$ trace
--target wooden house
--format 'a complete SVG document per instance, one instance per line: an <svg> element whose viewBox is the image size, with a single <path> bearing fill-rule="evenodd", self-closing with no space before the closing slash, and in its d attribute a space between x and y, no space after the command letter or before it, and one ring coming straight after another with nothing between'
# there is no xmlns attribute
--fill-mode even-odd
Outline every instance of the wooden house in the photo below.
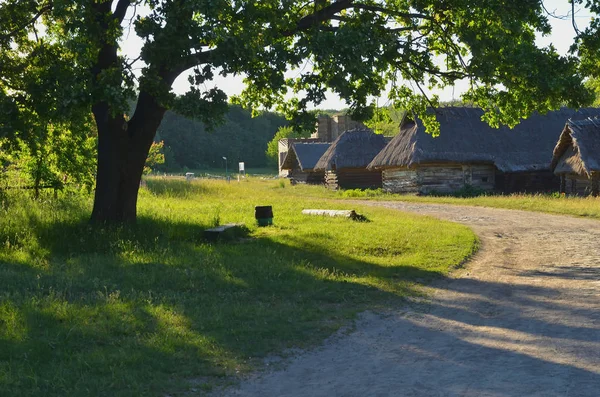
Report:
<svg viewBox="0 0 600 397"><path fill-rule="evenodd" d="M599 192L600 172L600 118L589 118L585 120L568 120L559 138L553 153L552 166L554 173L560 177L560 192L575 195L592 195L597 196Z"/></svg>
<svg viewBox="0 0 600 397"><path fill-rule="evenodd" d="M405 118L400 127L400 131L369 165L369 169L381 170L384 191L398 193L450 193L469 186L486 191L494 191L508 193L559 190L559 178L553 174L550 168L551 155L560 130L568 118L581 118L600 113L600 109L583 109L577 112L566 108L543 115L535 114L512 129L505 127L494 129L481 120L483 110L475 108L450 107L435 109L436 120L440 123L440 134L437 138L425 132L422 121Z"/></svg>
<svg viewBox="0 0 600 397"><path fill-rule="evenodd" d="M367 166L380 151L386 146L387 142L385 137L365 128L360 128L347 131L340 135L331 145L316 164L315 169L325 172L325 183L331 189L381 188L381 170L368 170Z"/></svg>
<svg viewBox="0 0 600 397"><path fill-rule="evenodd" d="M278 140L278 168L280 177L287 177L290 170L281 168L289 150L294 143L312 143L321 142L316 138L286 138Z"/></svg>
<svg viewBox="0 0 600 397"><path fill-rule="evenodd" d="M317 162L331 145L330 143L299 143L297 142L292 144L283 160L281 167L282 170L287 170L287 175L293 183L324 184L325 171L315 171L314 168Z"/></svg>

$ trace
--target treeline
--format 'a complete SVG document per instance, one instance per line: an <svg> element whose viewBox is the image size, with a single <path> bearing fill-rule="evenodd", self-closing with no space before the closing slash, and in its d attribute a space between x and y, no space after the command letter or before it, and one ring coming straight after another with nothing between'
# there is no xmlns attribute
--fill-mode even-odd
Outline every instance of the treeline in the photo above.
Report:
<svg viewBox="0 0 600 397"><path fill-rule="evenodd" d="M167 112L159 129L155 140L164 142L165 163L158 165L152 169L167 172L179 172L188 169L224 168L223 156L227 158L230 167L237 167L237 162L244 161L247 167L276 167L276 156L277 144L273 140L279 128L288 124L283 116L272 112L266 112L257 117L252 117L251 112L236 105L230 105L224 123L209 131L202 122L190 119L171 111ZM372 119L364 123L376 132L388 136L395 136L399 131L399 125L404 117L405 111L388 106L379 108ZM335 115L345 113L346 110L327 109L314 112L320 114ZM441 102L439 106L470 106L460 101ZM275 151L274 161L265 154L271 140L271 151ZM282 130L281 135L288 130Z"/></svg>
<svg viewBox="0 0 600 397"><path fill-rule="evenodd" d="M254 167L264 167L268 165L266 154L267 143L274 137L278 128L286 124L286 120L279 114L266 112L257 117L252 117L250 112L238 106L231 105L223 123L209 131L202 122L197 121L186 118L173 112L167 112L158 131L156 141L164 141L164 147L165 163L158 167L158 171L175 172L189 169L219 168L224 166L223 156L227 158L230 167L237 167L237 162L244 161L247 168Z"/></svg>

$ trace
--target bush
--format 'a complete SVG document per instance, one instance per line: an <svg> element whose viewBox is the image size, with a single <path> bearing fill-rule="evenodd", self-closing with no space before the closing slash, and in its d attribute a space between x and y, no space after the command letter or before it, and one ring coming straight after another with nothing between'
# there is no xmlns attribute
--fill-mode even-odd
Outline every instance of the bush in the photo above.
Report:
<svg viewBox="0 0 600 397"><path fill-rule="evenodd" d="M354 189L342 190L337 193L343 197L350 198L378 197L387 194L380 188L377 189Z"/></svg>
<svg viewBox="0 0 600 397"><path fill-rule="evenodd" d="M491 193L482 189L473 186L469 184L465 184L462 188L454 191L450 193L444 193L433 190L429 191L426 195L430 196L439 197L447 197L468 198L491 195Z"/></svg>

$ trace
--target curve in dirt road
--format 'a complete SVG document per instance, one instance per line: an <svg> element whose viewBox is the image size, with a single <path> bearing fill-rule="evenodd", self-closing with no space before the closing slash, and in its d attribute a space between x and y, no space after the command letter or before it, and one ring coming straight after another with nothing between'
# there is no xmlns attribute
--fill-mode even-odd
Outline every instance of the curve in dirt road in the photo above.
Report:
<svg viewBox="0 0 600 397"><path fill-rule="evenodd" d="M258 375L218 394L236 396L545 396L600 396L600 221L528 212L485 208L384 202L361 202L445 219L468 225L476 232L482 243L481 249L464 270L429 287L432 293L430 299L407 305L403 310L384 314L364 313L351 334L334 336L317 349L302 353L288 362L284 369Z"/></svg>

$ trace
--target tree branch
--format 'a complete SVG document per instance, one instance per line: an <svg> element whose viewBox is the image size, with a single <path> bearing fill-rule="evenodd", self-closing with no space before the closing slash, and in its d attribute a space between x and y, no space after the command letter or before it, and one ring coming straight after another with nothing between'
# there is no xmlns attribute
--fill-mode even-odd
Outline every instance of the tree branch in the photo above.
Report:
<svg viewBox="0 0 600 397"><path fill-rule="evenodd" d="M328 20L337 13L352 6L353 0L338 0L340 1L334 2L310 15L304 17L299 20L295 28L283 32L283 36L290 36L300 31L306 30L312 27L318 23Z"/></svg>
<svg viewBox="0 0 600 397"><path fill-rule="evenodd" d="M113 14L113 17L119 21L120 24L124 19L127 12L128 7L130 6L131 2L130 0L119 0L117 4L116 8Z"/></svg>
<svg viewBox="0 0 600 397"><path fill-rule="evenodd" d="M577 26L575 18L575 1L572 1L572 5L571 3L572 9L571 15L572 23L573 27L577 35L581 34Z"/></svg>
<svg viewBox="0 0 600 397"><path fill-rule="evenodd" d="M189 55L186 59L177 66L166 71L164 75L160 76L166 80L175 79L178 75L191 68L200 65L204 64L209 63L216 52L215 48L213 50L204 51Z"/></svg>
<svg viewBox="0 0 600 397"><path fill-rule="evenodd" d="M26 28L30 25L34 23L45 13L53 9L53 4L50 0L50 2L38 10L38 11L31 19L21 26L12 30L8 33L0 37L1 40L7 39Z"/></svg>
<svg viewBox="0 0 600 397"><path fill-rule="evenodd" d="M392 10L382 7L373 5L361 4L354 4L347 8L359 9L371 11L376 12L380 12L385 14L408 19L415 18L433 20L434 18L430 16L424 14L414 13L408 13L400 12Z"/></svg>

